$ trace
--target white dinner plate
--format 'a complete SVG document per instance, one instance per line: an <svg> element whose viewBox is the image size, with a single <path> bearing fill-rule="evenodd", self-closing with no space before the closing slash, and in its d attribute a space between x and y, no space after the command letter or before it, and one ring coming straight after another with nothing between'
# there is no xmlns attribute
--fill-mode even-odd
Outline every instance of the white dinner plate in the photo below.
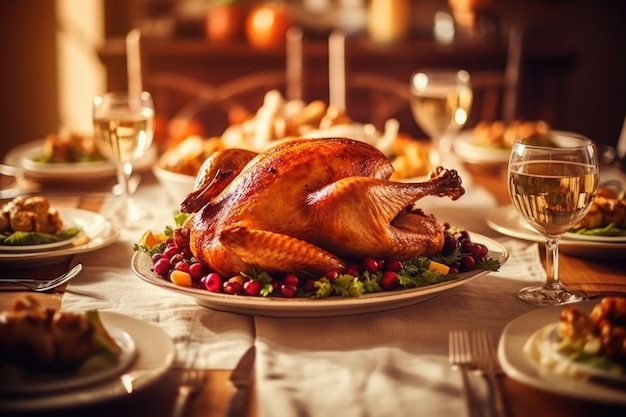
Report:
<svg viewBox="0 0 626 417"><path fill-rule="evenodd" d="M37 156L42 155L44 140L37 140L16 147L9 151L4 160L5 165L21 168L26 176L30 178L43 181L60 180L74 182L89 181L102 178L115 177L116 173L115 166L107 161L103 161L72 163L39 163L34 160ZM151 168L157 157L157 152L156 147L151 147L147 154L142 158L133 164L135 170L139 171Z"/></svg>
<svg viewBox="0 0 626 417"><path fill-rule="evenodd" d="M599 239L588 239L570 238L568 234L559 240L559 250L564 253L584 257L607 258L612 258L623 257L626 252L626 242L617 237L613 240ZM486 220L487 225L492 229L505 235L520 239L543 243L546 240L537 232L528 228L525 224L526 223L512 205L498 207L493 210L487 215Z"/></svg>
<svg viewBox="0 0 626 417"><path fill-rule="evenodd" d="M133 271L140 279L164 289L193 297L198 304L217 310L249 315L256 315L278 317L323 317L349 315L388 310L416 304L427 300L443 292L467 283L490 272L485 270L477 270L460 274L458 279L423 287L367 294L360 297L331 297L319 299L306 298L257 297L216 293L202 289L179 286L174 284L153 272L153 264L150 256L142 252L136 252L131 261L131 267ZM501 264L505 263L508 257L508 251L497 242L484 236L470 232L472 241L487 245L489 252L489 256L499 260Z"/></svg>
<svg viewBox="0 0 626 417"><path fill-rule="evenodd" d="M24 251L11 251L7 252L0 249L0 264L7 263L39 265L48 263L52 263L60 259L72 256L81 253L94 251L109 245L117 240L120 234L119 229L103 216L94 212L80 209L63 207L56 207L63 220L82 230L80 235L71 241L69 245L64 245L60 247L56 247L46 250Z"/></svg>
<svg viewBox="0 0 626 417"><path fill-rule="evenodd" d="M522 383L530 385L541 390L561 395L601 402L626 404L626 398L623 387L617 388L611 385L595 382L591 380L562 376L543 371L524 351L525 344L533 334L544 326L558 322L563 307L543 307L525 314L513 320L505 327L498 346L498 358L503 369L508 376ZM579 308L590 311L597 301L578 303Z"/></svg>
<svg viewBox="0 0 626 417"><path fill-rule="evenodd" d="M80 386L66 391L54 391L48 394L0 397L0 410L11 411L37 411L76 407L101 401L124 397L151 385L163 377L172 366L176 353L174 344L170 337L161 329L149 323L116 313L101 311L100 315L105 326L119 328L128 334L135 342L137 353L137 357L126 370L114 377L93 384Z"/></svg>
<svg viewBox="0 0 626 417"><path fill-rule="evenodd" d="M474 133L473 129L468 129L460 132L457 136L452 139L452 146L455 153L463 162L485 165L504 165L508 164L509 158L511 153L510 149L489 147L476 145L473 137Z"/></svg>
<svg viewBox="0 0 626 417"><path fill-rule="evenodd" d="M86 367L75 372L65 373L38 372L35 370L17 371L4 367L0 384L0 398L4 395L38 395L75 389L79 387L104 381L122 374L133 363L137 355L136 344L130 335L122 329L116 326L106 326L107 331L122 350L115 364L104 367L100 364Z"/></svg>

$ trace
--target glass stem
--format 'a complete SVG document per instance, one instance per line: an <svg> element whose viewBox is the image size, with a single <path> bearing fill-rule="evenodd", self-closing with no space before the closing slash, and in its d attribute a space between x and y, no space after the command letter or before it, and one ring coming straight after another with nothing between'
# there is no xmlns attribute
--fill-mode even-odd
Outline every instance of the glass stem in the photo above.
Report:
<svg viewBox="0 0 626 417"><path fill-rule="evenodd" d="M560 289L559 276L559 261L558 238L546 238L546 276L547 274L546 286L553 289Z"/></svg>
<svg viewBox="0 0 626 417"><path fill-rule="evenodd" d="M121 195L124 200L125 205L129 204L131 196L129 183L132 173L132 164L128 162L123 162L118 168L118 182L121 188Z"/></svg>
<svg viewBox="0 0 626 417"><path fill-rule="evenodd" d="M431 148L429 154L429 161L432 167L438 166L442 164L443 156L442 158L441 137L431 136L432 139L431 144Z"/></svg>

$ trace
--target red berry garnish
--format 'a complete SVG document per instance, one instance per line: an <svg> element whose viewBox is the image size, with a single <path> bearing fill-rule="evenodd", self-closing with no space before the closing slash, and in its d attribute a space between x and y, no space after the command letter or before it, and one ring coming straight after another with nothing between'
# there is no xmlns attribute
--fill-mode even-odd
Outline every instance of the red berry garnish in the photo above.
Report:
<svg viewBox="0 0 626 417"><path fill-rule="evenodd" d="M331 281L335 279L336 279L339 274L337 271L329 271L325 273L324 277Z"/></svg>
<svg viewBox="0 0 626 417"><path fill-rule="evenodd" d="M401 261L396 259L391 259L386 262L386 264L385 269L388 271L399 272L403 269L403 265Z"/></svg>
<svg viewBox="0 0 626 417"><path fill-rule="evenodd" d="M168 275L171 268L171 266L170 261L166 258L160 258L154 265L154 271L158 274L164 277Z"/></svg>
<svg viewBox="0 0 626 417"><path fill-rule="evenodd" d="M183 254L177 253L175 254L169 258L169 260L172 265L176 265L179 262L184 260L184 259L182 255Z"/></svg>
<svg viewBox="0 0 626 417"><path fill-rule="evenodd" d="M297 287L289 284L282 284L280 288L281 295L286 298L292 298L296 296L297 292Z"/></svg>
<svg viewBox="0 0 626 417"><path fill-rule="evenodd" d="M189 263L183 260L179 260L174 266L174 269L177 270L185 272L189 272Z"/></svg>
<svg viewBox="0 0 626 417"><path fill-rule="evenodd" d="M374 273L378 271L380 267L378 261L372 258L366 258L363 262L363 266L365 270L371 273Z"/></svg>
<svg viewBox="0 0 626 417"><path fill-rule="evenodd" d="M386 271L383 275L380 282L381 287L385 290L391 290L395 289L398 285L399 279L398 281L398 276L397 272L393 271Z"/></svg>
<svg viewBox="0 0 626 417"><path fill-rule="evenodd" d="M219 274L215 273L210 273L205 276L201 278L200 283L201 286L208 291L213 292L221 292L223 284L223 279Z"/></svg>
<svg viewBox="0 0 626 417"><path fill-rule="evenodd" d="M242 291L242 287L244 287L237 281L229 281L231 280L224 282L223 287L224 292L228 294L238 294Z"/></svg>
<svg viewBox="0 0 626 417"><path fill-rule="evenodd" d="M299 279L296 274L290 273L286 275L283 280L283 284L290 285L291 285L297 288L299 284Z"/></svg>
<svg viewBox="0 0 626 417"><path fill-rule="evenodd" d="M476 267L476 263L475 259L471 256L464 256L461 260L461 270L466 271L471 271L475 269Z"/></svg>
<svg viewBox="0 0 626 417"><path fill-rule="evenodd" d="M249 279L251 280L246 281L243 286L243 291L245 295L252 296L259 296L262 288L262 284L257 280Z"/></svg>
<svg viewBox="0 0 626 417"><path fill-rule="evenodd" d="M358 276L360 273L360 269L358 265L349 265L346 270L345 273L346 274L354 276Z"/></svg>
<svg viewBox="0 0 626 417"><path fill-rule="evenodd" d="M196 281L200 279L206 272L206 269L203 264L199 262L196 262L189 265L189 269L188 271L193 280Z"/></svg>
<svg viewBox="0 0 626 417"><path fill-rule="evenodd" d="M179 253L179 250L177 246L173 245L168 245L163 252L163 256L168 258L169 259L173 256Z"/></svg>
<svg viewBox="0 0 626 417"><path fill-rule="evenodd" d="M308 278L305 280L304 287L304 291L307 292L316 292L317 290L317 288L315 286L315 282L317 282L317 280L313 278Z"/></svg>

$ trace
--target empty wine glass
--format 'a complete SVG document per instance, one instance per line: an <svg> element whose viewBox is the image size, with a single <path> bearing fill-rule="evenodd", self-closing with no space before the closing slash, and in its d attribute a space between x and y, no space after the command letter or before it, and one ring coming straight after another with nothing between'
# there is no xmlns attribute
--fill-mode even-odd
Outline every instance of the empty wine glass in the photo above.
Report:
<svg viewBox="0 0 626 417"><path fill-rule="evenodd" d="M518 293L519 298L529 303L544 306L563 305L584 300L585 296L563 286L559 280L558 256L559 240L564 233L570 229L586 215L590 208L598 188L599 175L597 151L592 141L582 136L564 133L552 136L550 143L539 143L533 138L517 139L512 148L507 172L509 193L514 206L529 224L545 237L547 281L542 285L523 288Z"/></svg>
<svg viewBox="0 0 626 417"><path fill-rule="evenodd" d="M411 98L410 102L413 115L415 120L420 127L431 139L432 145L430 156L430 162L432 166L440 165L443 160L443 155L451 150L451 143L446 140L446 136L461 129L467 121L471 107L473 95L468 71L447 69L418 70L411 75Z"/></svg>
<svg viewBox="0 0 626 417"><path fill-rule="evenodd" d="M151 146L154 134L154 107L151 95L147 91L136 94L124 92L109 92L94 98L93 105L94 140L99 149L117 168L119 184L121 188L120 202L115 211L116 220L126 226L131 226L136 222L150 217L149 213L134 202L129 184L133 171L133 162L143 157Z"/></svg>

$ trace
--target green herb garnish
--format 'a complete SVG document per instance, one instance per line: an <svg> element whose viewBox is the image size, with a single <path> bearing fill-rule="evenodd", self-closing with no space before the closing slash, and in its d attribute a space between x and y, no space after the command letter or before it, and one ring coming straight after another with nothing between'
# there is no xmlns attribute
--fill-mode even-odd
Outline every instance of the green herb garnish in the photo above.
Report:
<svg viewBox="0 0 626 417"><path fill-rule="evenodd" d="M60 242L61 241L68 240L75 237L80 233L80 229L76 228L70 228L54 234L38 232L33 232L17 231L0 234L0 245L11 246L23 246L44 244Z"/></svg>

